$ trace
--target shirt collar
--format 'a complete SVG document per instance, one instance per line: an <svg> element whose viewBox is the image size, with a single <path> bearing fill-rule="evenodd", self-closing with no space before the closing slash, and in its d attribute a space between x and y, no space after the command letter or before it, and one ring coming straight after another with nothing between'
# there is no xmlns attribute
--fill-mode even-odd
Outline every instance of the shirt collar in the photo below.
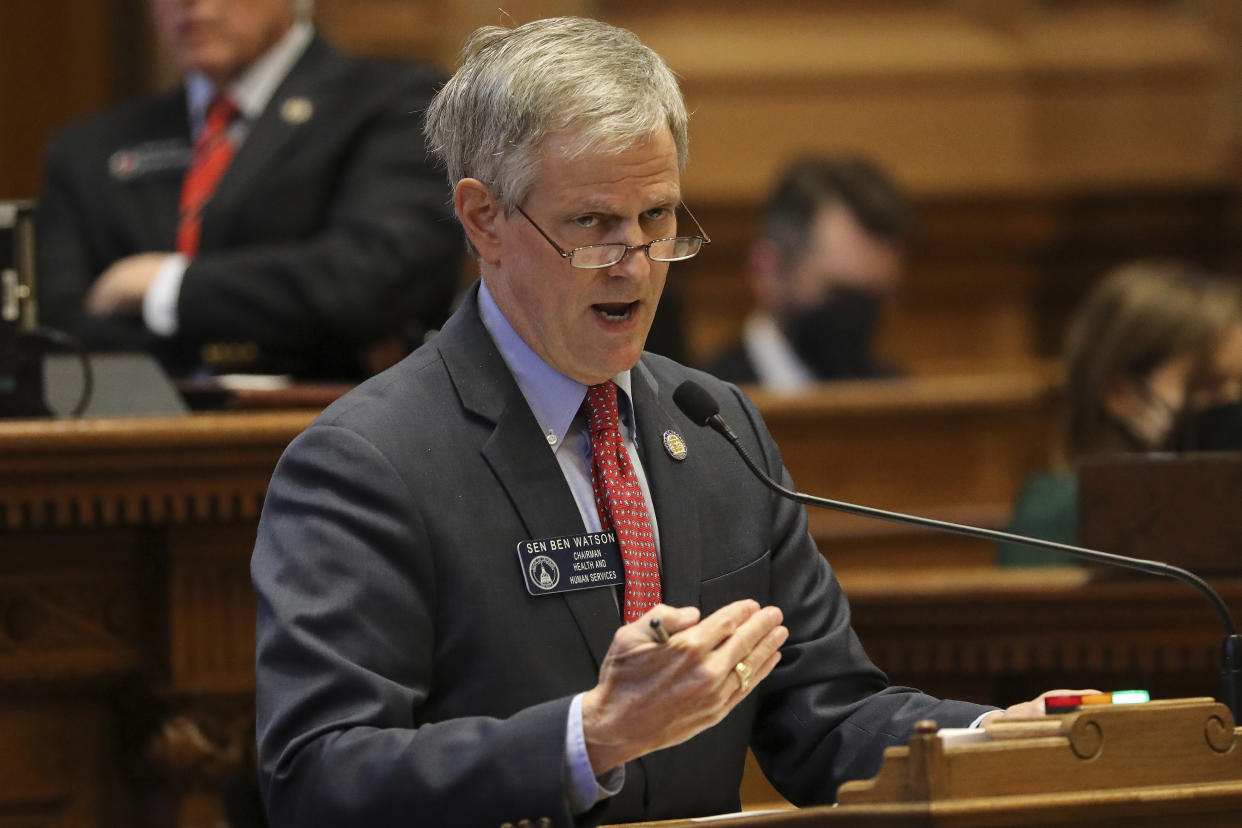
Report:
<svg viewBox="0 0 1242 828"><path fill-rule="evenodd" d="M782 392L792 392L804 390L816 382L815 375L799 356L772 316L762 311L753 311L747 318L744 325L743 338L744 347L755 369L759 382L768 390Z"/></svg>
<svg viewBox="0 0 1242 828"><path fill-rule="evenodd" d="M314 35L313 25L300 19L267 51L243 71L237 79L227 86L227 93L246 120L255 120L265 110L279 86L308 47ZM205 119L207 109L216 94L216 86L202 72L192 72L184 79L192 133L197 134Z"/></svg>
<svg viewBox="0 0 1242 828"><path fill-rule="evenodd" d="M548 440L554 451L559 450L586 396L587 386L558 372L538 356L516 332L490 294L485 283L480 282L478 302L481 319L523 394L546 438L555 436L555 442ZM631 370L625 370L612 378L622 392L619 396L622 423L633 429L634 415L631 401Z"/></svg>

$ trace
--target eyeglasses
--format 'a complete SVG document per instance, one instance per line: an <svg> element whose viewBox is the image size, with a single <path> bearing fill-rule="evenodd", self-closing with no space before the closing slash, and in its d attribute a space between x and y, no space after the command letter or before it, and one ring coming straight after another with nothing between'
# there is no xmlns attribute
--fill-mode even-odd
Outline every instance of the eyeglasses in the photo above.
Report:
<svg viewBox="0 0 1242 828"><path fill-rule="evenodd" d="M656 239L642 245L629 245L622 243L593 244L574 248L568 252L564 250L535 223L519 205L516 209L552 246L562 258L568 259L571 266L581 269L601 269L617 264L632 250L643 250L650 260L658 262L672 262L690 259L699 253L703 245L711 242L694 216L683 203L682 207L694 222L699 232L697 236L681 236Z"/></svg>

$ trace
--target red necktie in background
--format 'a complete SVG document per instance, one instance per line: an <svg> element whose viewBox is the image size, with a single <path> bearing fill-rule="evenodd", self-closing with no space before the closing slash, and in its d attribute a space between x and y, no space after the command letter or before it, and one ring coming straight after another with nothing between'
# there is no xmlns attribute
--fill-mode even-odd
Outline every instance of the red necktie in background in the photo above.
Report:
<svg viewBox="0 0 1242 828"><path fill-rule="evenodd" d="M623 618L625 624L636 620L661 600L660 572L653 531L645 498L623 442L619 426L618 389L613 381L588 387L587 405L592 447L592 471L595 499L603 530L615 529L620 547L625 575Z"/></svg>
<svg viewBox="0 0 1242 828"><path fill-rule="evenodd" d="M197 251L201 232L201 210L211 196L234 155L234 147L228 136L229 125L240 113L235 104L225 96L217 96L207 110L205 122L192 150L191 163L183 182L179 207L180 217L177 238L177 251L188 257L193 257Z"/></svg>

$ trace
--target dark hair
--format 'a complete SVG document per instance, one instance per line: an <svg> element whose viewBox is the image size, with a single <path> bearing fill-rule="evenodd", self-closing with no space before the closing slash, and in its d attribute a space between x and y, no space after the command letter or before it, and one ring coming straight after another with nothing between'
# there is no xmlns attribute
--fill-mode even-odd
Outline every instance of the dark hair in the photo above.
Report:
<svg viewBox="0 0 1242 828"><path fill-rule="evenodd" d="M844 207L865 230L872 235L895 244L904 244L913 229L915 217L913 205L903 190L875 164L861 157L832 157L814 156L797 160L786 168L763 206L763 235L775 243L785 256L797 256L807 245L813 223L822 209L835 204Z"/></svg>
<svg viewBox="0 0 1242 828"><path fill-rule="evenodd" d="M1109 414L1104 400L1108 387L1118 379L1145 380L1162 362L1187 353L1195 360L1190 382L1209 369L1222 338L1230 327L1242 321L1242 292L1234 281L1205 273L1181 262L1140 261L1126 264L1110 272L1077 310L1068 329L1065 352L1067 409L1066 444L1067 460L1074 461L1087 455L1130 450L1133 442Z"/></svg>

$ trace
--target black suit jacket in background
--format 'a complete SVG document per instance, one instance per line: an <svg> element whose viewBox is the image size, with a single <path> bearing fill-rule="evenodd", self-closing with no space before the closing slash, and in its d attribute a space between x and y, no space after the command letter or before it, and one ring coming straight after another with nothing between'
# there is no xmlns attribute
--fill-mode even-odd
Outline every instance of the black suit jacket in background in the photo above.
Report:
<svg viewBox="0 0 1242 828"><path fill-rule="evenodd" d="M275 471L260 524L251 570L257 593L257 724L260 776L273 826L483 826L546 817L556 826L572 826L562 775L566 718L572 695L592 687L620 618L613 590L604 588L533 597L525 589L516 546L522 541L585 531L571 492L539 426L480 320L473 294L435 339L404 361L332 404L287 450ZM777 670L723 722L685 743L629 763L624 789L581 820L581 824L681 817L734 810L748 744L778 789L797 804L831 802L840 781L874 775L886 746L903 743L916 720L930 717L944 726L965 726L986 709L888 686L851 631L847 599L807 532L805 510L764 489L720 436L691 424L674 405L670 394L687 377L702 383L722 404L722 413L773 476L792 484L758 412L735 387L648 353L631 373L639 448L657 514L665 603L711 611L745 596L781 607L791 634ZM688 456L678 462L663 449L662 434L670 428L685 438Z"/></svg>
<svg viewBox="0 0 1242 828"><path fill-rule="evenodd" d="M759 383L759 377L744 343L739 341L714 357L705 367L706 371L716 377L727 382L745 385Z"/></svg>
<svg viewBox="0 0 1242 828"><path fill-rule="evenodd" d="M92 282L113 262L135 253L175 251L180 189L189 158L190 137L184 91L134 102L65 130L49 143L38 216L41 320L80 337L92 349L136 349L153 351L175 374L199 364L203 345L227 342L237 354L255 353L250 369L313 376L359 376L358 354L365 346L407 328L429 329L442 324L456 288L464 242L452 212L446 180L425 152L421 116L443 76L429 67L364 60L342 55L315 37L255 122L203 212L200 250L186 272L178 303L179 331L169 340L150 335L139 317L92 319L85 316L82 302Z"/></svg>

